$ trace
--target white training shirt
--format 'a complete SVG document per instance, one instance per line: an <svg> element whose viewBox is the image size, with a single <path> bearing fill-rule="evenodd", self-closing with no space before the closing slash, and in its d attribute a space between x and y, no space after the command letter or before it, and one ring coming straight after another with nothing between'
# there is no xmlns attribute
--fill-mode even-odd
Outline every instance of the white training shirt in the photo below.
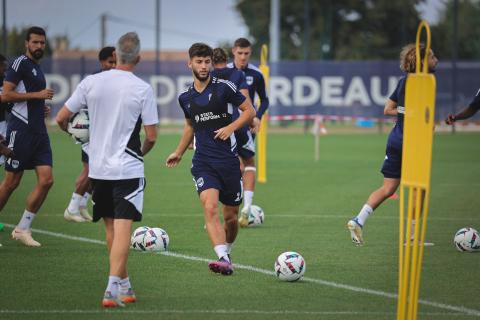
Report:
<svg viewBox="0 0 480 320"><path fill-rule="evenodd" d="M120 180L144 177L144 167L142 155L132 151L127 145L131 138L139 139L138 132L135 132L136 137L131 137L140 116L144 125L153 125L158 123L158 114L152 87L131 72L115 69L87 76L77 87L65 104L70 111L75 113L84 108L88 108L90 122L89 161L89 178L105 180Z"/></svg>

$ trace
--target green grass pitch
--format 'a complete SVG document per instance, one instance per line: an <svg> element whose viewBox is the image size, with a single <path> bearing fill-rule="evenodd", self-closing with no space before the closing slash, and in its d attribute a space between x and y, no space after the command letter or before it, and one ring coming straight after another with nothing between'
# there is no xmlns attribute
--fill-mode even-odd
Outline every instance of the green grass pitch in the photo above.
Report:
<svg viewBox="0 0 480 320"><path fill-rule="evenodd" d="M24 208L24 201L35 180L33 172L27 172L22 183L0 215L0 222L7 224L0 237L0 319L225 319L395 319L398 263L398 200L387 200L368 221L364 230L366 245L355 248L344 225L361 208L370 192L382 184L382 176L379 172L384 156L386 134L334 134L322 136L320 140L320 162L313 161L313 136L298 134L270 134L268 142L268 183L257 185L254 202L265 210L265 223L261 227L241 229L233 250L233 261L238 265L233 276L225 277L209 273L206 260L216 258L203 227L203 215L189 170L191 153L187 153L179 168L167 169L164 164L165 158L176 146L180 135L160 133L156 147L146 158L147 186L144 207L144 220L134 226L146 225L164 228L170 236L170 255L132 252L129 257L129 272L139 302L117 310L103 310L100 305L108 274L108 263L102 224L79 224L65 221L62 215L72 193L75 180L81 168L79 147L63 134L51 129L55 183L46 201L33 224L35 238L42 243L42 248L27 248L9 239L10 226L17 223ZM453 234L464 226L480 228L480 180L478 134L439 135L435 137L432 169L431 200L427 237L435 246L426 248L422 275L419 311L419 319L463 319L480 318L480 287L478 283L480 253L460 253L452 246ZM279 254L288 250L299 251L306 260L306 278L296 283L283 283L273 276L273 264Z"/></svg>

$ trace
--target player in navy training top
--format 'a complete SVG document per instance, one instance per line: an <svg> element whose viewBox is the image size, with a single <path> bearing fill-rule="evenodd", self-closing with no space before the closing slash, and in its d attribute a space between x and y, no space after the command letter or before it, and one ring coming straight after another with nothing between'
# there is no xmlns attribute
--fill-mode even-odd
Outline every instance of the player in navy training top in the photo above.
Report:
<svg viewBox="0 0 480 320"><path fill-rule="evenodd" d="M7 125L7 116L9 111L11 107L11 104L7 103L1 101L1 94L3 91L3 82L5 77L5 73L7 68L7 62L6 57L0 54L0 156L0 166L4 164L5 158L9 158L13 155L13 151L7 147L6 140L5 140Z"/></svg>
<svg viewBox="0 0 480 320"><path fill-rule="evenodd" d="M232 82L214 77L210 75L213 51L208 45L201 43L194 43L189 50L189 58L188 66L192 70L194 81L191 87L179 96L179 103L185 115L186 121L182 137L176 149L166 160L167 167L175 167L181 160L182 156L194 137L196 146L192 162L191 170L204 211L206 229L219 260L210 262L208 267L214 272L229 275L233 273L233 269L230 258L230 250L238 231L237 213L242 199L242 183L234 131L250 122L255 114L254 108L249 101L240 93ZM218 200L223 204L224 227L220 224L218 209ZM238 119L233 121L232 116L233 109L237 106L242 112Z"/></svg>
<svg viewBox="0 0 480 320"><path fill-rule="evenodd" d="M366 203L362 208L356 217L347 222L347 227L350 231L352 242L357 245L364 245L362 230L367 218L378 206L395 193L400 183L402 159L404 112L409 107L405 105L405 92L406 80L409 73L415 72L416 60L414 44L409 44L403 48L400 54L400 68L407 74L400 79L395 90L386 102L383 114L397 117L397 121L388 138L386 149L386 156L381 171L384 176L383 185L370 195ZM431 49L428 55L428 64L429 72L434 72L438 61ZM423 64L426 48L421 44L420 49L421 60ZM426 242L424 245L434 245ZM416 223L413 219L412 224ZM414 231L413 226L410 230Z"/></svg>
<svg viewBox="0 0 480 320"><path fill-rule="evenodd" d="M244 205L240 215L239 222L241 227L248 227L248 219L249 213L253 200L255 184L255 175L256 171L255 160L255 147L254 138L260 127L260 122L261 118L268 108L269 102L266 92L265 83L263 76L259 69L249 63L250 56L252 51L250 42L244 38L239 38L234 43L232 51L234 58L233 63L228 64L228 66L243 71L245 75L248 87L250 97L253 102L256 92L260 99L260 105L256 112L256 116L250 124L236 131L236 136L239 147L239 155L241 159L241 164L243 169L244 193Z"/></svg>
<svg viewBox="0 0 480 320"><path fill-rule="evenodd" d="M67 207L64 212L64 218L70 221L79 222L92 221L92 218L88 212L87 207L90 196L92 191L91 182L88 176L89 172L88 159L88 148L89 142L82 144L81 153L81 158L83 165L82 170L75 183L75 190ZM116 56L114 55L115 47L108 46L101 49L98 55L98 57L101 67L96 73L113 69L116 65Z"/></svg>
<svg viewBox="0 0 480 320"><path fill-rule="evenodd" d="M451 125L456 121L458 120L462 120L467 119L471 117L477 113L480 108L480 89L479 89L470 104L464 109L457 114L456 115L450 114L448 116L445 120L446 124Z"/></svg>
<svg viewBox="0 0 480 320"><path fill-rule="evenodd" d="M6 161L5 167L6 173L0 188L0 210L2 210L12 193L20 183L24 169L34 169L37 176L37 183L32 192L28 197L25 211L19 223L12 233L12 238L18 240L29 246L40 246L40 244L31 237L31 223L46 197L53 183L52 164L52 153L45 123L45 115L50 110L45 105L45 99L52 99L54 94L53 90L47 89L44 75L40 67L39 62L43 55L45 49L46 39L45 31L39 27L30 27L27 32L25 43L26 53L15 60L9 68L5 77L2 98L3 102L14 102L7 128L7 137L8 146L14 151L14 156Z"/></svg>

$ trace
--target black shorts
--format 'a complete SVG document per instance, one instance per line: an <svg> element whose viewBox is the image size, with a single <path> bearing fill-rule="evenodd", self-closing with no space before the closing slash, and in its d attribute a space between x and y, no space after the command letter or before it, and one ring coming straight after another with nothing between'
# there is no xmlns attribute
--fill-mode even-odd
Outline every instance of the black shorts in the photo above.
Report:
<svg viewBox="0 0 480 320"><path fill-rule="evenodd" d="M14 157L7 160L5 166L5 171L16 172L20 172L26 170L33 169L38 166L48 166L52 167L53 160L52 159L52 152L49 137L47 133L34 133L24 130L7 130L7 139L8 147L14 151Z"/></svg>
<svg viewBox="0 0 480 320"><path fill-rule="evenodd" d="M93 221L96 222L102 218L125 219L136 221L141 221L142 217L143 201L143 197L145 185L145 178L133 178L135 179L117 180L106 180L92 179L93 191L92 195L93 209Z"/></svg>
<svg viewBox="0 0 480 320"><path fill-rule="evenodd" d="M381 171L386 178L400 179L401 175L402 159L402 150L389 145L387 145L386 150L386 154L384 162Z"/></svg>
<svg viewBox="0 0 480 320"><path fill-rule="evenodd" d="M255 135L250 132L249 126L245 126L235 132L235 137L237 144L237 151L239 155L242 159L247 159L251 158L255 156Z"/></svg>

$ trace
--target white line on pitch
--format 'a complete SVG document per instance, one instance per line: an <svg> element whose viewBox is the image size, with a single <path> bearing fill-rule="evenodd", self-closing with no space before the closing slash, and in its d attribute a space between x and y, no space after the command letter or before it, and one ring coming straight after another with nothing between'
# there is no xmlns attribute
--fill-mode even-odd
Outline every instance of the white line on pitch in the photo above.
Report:
<svg viewBox="0 0 480 320"><path fill-rule="evenodd" d="M302 281L318 284L351 291L389 298L397 299L397 294L376 290L369 289L338 283L336 282L304 277ZM480 310L472 309L461 306L456 306L420 299L418 302L423 305L435 307L441 309L452 311L474 316L480 316ZM60 233L37 229L32 229L32 231L37 233L65 239L90 243L105 245L105 241L76 236L72 236ZM211 260L205 258L181 254L168 251L166 252L158 252L158 254L194 261L206 262ZM234 264L235 268L242 269L268 275L274 276L274 272L269 270L258 268L253 266L238 264ZM4 225L13 229L16 225L9 224Z"/></svg>

